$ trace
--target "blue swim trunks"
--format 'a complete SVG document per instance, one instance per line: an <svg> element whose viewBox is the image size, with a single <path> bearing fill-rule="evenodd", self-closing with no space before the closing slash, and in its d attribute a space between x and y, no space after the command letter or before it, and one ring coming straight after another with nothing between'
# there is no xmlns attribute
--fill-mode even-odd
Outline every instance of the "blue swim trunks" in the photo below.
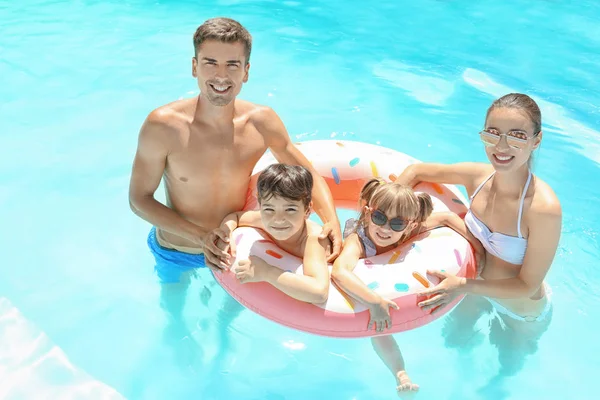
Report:
<svg viewBox="0 0 600 400"><path fill-rule="evenodd" d="M181 273L194 269L206 267L205 262L205 258L203 254L191 254L182 252L164 247L159 244L156 237L156 228L152 226L147 239L147 244L154 256L156 262L155 269L159 278L161 283L180 283Z"/></svg>

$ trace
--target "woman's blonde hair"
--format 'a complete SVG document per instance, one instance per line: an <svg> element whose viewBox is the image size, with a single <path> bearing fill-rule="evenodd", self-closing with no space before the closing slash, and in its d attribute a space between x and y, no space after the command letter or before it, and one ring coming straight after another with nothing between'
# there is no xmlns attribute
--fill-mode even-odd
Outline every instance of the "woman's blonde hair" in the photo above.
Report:
<svg viewBox="0 0 600 400"><path fill-rule="evenodd" d="M411 187L397 183L389 183L379 178L373 178L366 183L361 191L360 196L361 203L365 201L367 206L374 210L379 210L388 215L394 215L406 219L407 221L417 223L417 227L403 236L401 241L408 237L414 231L418 232L423 224L433 211L433 204L430 196L426 193L420 193L416 194ZM361 207L361 211L358 220L358 224L364 227L366 222L366 212L365 207Z"/></svg>

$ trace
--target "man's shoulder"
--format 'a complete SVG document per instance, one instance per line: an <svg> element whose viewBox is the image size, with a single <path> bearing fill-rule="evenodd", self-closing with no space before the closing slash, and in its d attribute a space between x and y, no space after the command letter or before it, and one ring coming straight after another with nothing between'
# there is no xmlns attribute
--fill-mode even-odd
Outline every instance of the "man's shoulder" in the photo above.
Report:
<svg viewBox="0 0 600 400"><path fill-rule="evenodd" d="M181 99L161 106L151 111L145 120L143 132L148 132L152 135L170 134L171 133L180 131L185 126L190 124L193 119L193 104L195 104L195 100L191 99Z"/></svg>
<svg viewBox="0 0 600 400"><path fill-rule="evenodd" d="M192 121L194 114L194 110L197 102L197 98L189 98L187 99L181 99L161 106L153 110L148 116L148 120L157 123L167 124L169 123L185 121Z"/></svg>
<svg viewBox="0 0 600 400"><path fill-rule="evenodd" d="M286 143L287 133L283 122L276 112L269 106L246 102L239 103L240 110L244 110L244 114L247 115L247 119L248 123L252 124L257 131L265 138L270 146L274 145L277 143Z"/></svg>
<svg viewBox="0 0 600 400"><path fill-rule="evenodd" d="M246 115L249 121L256 124L256 123L260 124L278 118L277 113L270 107L266 105L254 103L244 100L236 99L236 103L237 113L241 115Z"/></svg>

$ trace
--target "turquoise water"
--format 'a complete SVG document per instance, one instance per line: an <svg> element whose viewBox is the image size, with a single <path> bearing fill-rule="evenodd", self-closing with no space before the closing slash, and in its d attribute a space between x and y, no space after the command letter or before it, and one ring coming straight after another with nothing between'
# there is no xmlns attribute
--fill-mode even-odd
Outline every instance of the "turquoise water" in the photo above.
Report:
<svg viewBox="0 0 600 400"><path fill-rule="evenodd" d="M441 1L398 2L218 1L23 1L0 1L0 139L0 220L3 224L0 298L6 298L0 317L0 398L44 398L39 394L54 389L69 392L72 382L83 382L74 369L132 399L310 399L355 400L396 398L393 378L373 353L368 340L330 340L290 330L232 306L205 270L191 282L182 322L169 321L159 306L159 288L153 274L153 260L144 243L150 226L130 213L127 199L128 179L140 124L150 110L164 103L198 93L190 71L193 31L204 19L222 14L241 20L255 37L250 78L241 97L271 106L280 114L294 140L341 138L382 144L426 161L486 160L477 135L487 107L494 98L511 91L528 92L538 100L544 116L544 140L535 163L535 172L555 189L563 204L564 224L560 247L547 279L554 292L555 309L551 326L525 360L516 359L514 376L500 371L498 348L490 343L485 318L460 351L445 345L441 321L397 336L413 380L421 385L421 399L592 399L599 368L597 330L600 325L599 216L600 110L597 105L600 37L600 7L595 2ZM20 328L54 344L32 347L10 324L18 319ZM109 398L90 394L63 398Z"/></svg>

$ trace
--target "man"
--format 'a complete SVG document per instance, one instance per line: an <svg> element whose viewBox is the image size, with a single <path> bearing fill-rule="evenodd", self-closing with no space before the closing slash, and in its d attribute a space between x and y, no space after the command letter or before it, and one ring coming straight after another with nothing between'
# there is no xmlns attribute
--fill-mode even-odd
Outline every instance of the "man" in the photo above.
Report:
<svg viewBox="0 0 600 400"><path fill-rule="evenodd" d="M182 281L182 275L205 264L216 272L227 266L228 254L216 246L218 238L213 231L227 214L241 210L246 202L251 173L260 157L270 148L278 162L303 166L309 169L314 178L314 209L324 222L322 237L329 236L333 244L330 261L339 254L341 247L341 233L331 194L325 182L291 141L283 123L272 109L235 98L248 78L252 38L247 30L236 21L226 18L215 18L206 21L198 28L194 36L195 55L192 59L192 74L197 80L200 91L199 96L170 103L151 112L141 128L130 183L129 201L133 212L153 225L148 238L148 244L156 260L156 271L162 283L177 283ZM154 193L164 177L167 206L154 199Z"/></svg>

